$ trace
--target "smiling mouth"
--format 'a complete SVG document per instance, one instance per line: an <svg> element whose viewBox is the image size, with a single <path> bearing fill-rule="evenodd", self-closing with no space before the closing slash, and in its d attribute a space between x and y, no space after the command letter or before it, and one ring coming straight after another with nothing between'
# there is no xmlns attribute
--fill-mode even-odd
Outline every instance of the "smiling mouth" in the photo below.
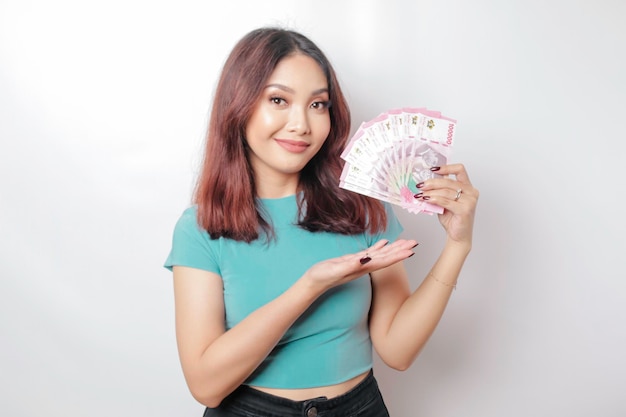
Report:
<svg viewBox="0 0 626 417"><path fill-rule="evenodd" d="M299 153L304 152L308 148L309 144L305 142L301 141L288 140L284 139L275 139L276 142L282 147L288 151L294 153Z"/></svg>

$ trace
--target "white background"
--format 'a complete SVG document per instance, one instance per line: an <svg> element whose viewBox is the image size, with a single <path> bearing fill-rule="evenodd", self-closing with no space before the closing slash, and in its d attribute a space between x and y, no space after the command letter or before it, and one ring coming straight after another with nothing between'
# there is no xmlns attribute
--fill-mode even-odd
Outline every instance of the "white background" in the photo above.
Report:
<svg viewBox="0 0 626 417"><path fill-rule="evenodd" d="M168 252L174 223L189 201L199 161L211 96L223 60L238 38L257 26L278 24L302 31L319 44L333 62L352 107L354 126L392 107L426 105L459 120L453 160L464 163L481 194L476 222L475 245L443 321L412 368L401 374L376 363L376 373L393 417L626 416L622 395L626 387L626 278L623 162L626 103L626 3L620 0L574 1L527 0L354 1L231 1L227 2L111 0L106 2L1 0L0 5L0 414L8 416L201 416L202 409L187 392L178 361L174 336L171 274L161 266ZM409 235L422 243L408 265L416 287L440 250L444 237L435 217L398 212Z"/></svg>

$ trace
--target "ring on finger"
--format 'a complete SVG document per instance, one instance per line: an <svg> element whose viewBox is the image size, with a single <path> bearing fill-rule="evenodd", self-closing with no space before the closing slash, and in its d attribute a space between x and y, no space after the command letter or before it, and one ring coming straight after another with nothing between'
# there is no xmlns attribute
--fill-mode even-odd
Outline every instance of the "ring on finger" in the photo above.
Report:
<svg viewBox="0 0 626 417"><path fill-rule="evenodd" d="M460 187L456 192L456 196L454 197L454 201L458 201L462 193L462 189Z"/></svg>

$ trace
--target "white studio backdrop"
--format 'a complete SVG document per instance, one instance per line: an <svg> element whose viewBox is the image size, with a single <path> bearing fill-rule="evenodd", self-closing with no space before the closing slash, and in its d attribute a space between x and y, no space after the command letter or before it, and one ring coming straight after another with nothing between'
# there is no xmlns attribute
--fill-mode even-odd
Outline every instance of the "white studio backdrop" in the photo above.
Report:
<svg viewBox="0 0 626 417"><path fill-rule="evenodd" d="M626 386L626 283L623 160L625 134L622 121L626 110L626 4L622 1L377 1L155 2L134 0L98 2L0 0L0 410L5 416L200 416L203 408L188 394L178 362L174 334L171 274L161 266L168 252L174 223L189 201L199 161L213 87L227 53L242 35L259 26L277 24L303 31L326 51L337 71L353 110L353 127L394 106L428 106L458 119L459 128L452 160L464 163L481 193L474 246L446 315L413 367L401 374L376 361L376 373L393 417L625 416L622 395ZM413 286L419 284L445 239L435 217L398 212L408 235L422 242L409 264Z"/></svg>

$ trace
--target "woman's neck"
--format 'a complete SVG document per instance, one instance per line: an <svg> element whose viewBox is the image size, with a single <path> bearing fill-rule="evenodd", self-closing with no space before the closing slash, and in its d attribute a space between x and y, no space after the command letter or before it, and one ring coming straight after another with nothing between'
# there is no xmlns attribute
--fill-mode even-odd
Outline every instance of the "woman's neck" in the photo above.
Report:
<svg viewBox="0 0 626 417"><path fill-rule="evenodd" d="M285 197L296 194L299 182L299 177L293 176L286 178L264 178L263 180L257 179L256 182L256 189L257 197L269 199L273 199Z"/></svg>

